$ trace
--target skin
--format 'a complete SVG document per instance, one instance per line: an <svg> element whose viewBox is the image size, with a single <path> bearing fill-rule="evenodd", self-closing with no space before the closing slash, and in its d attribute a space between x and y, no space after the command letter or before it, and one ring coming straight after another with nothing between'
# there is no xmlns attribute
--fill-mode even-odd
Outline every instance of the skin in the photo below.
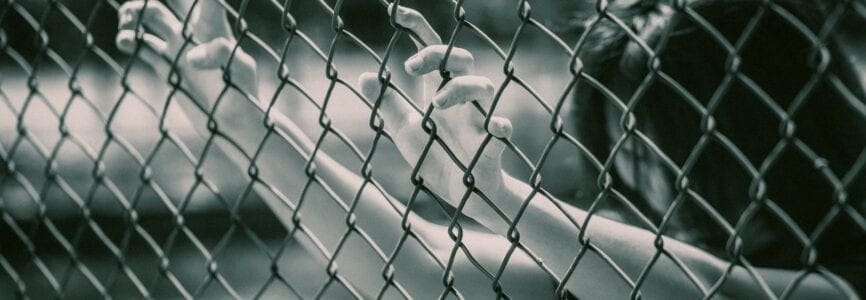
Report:
<svg viewBox="0 0 866 300"><path fill-rule="evenodd" d="M210 111L216 102L220 101L214 116L223 134L232 138L249 154L259 142L264 129L261 122L267 105L255 98L258 93L255 61L241 49L237 50L231 64L227 65L235 43L220 5L214 1L201 1L193 7L194 1L171 1L167 5L151 0L147 5L142 1L127 2L119 10L121 29L115 41L120 49L131 54L135 49L134 27L140 16L147 31L138 56L161 76L168 76L170 69L169 61L178 56L178 70L183 78L207 78L203 80L184 81L182 87L191 95L190 99L176 100L191 119L202 111ZM395 280L413 295L440 294L445 288L440 284L430 284L441 281L443 266L450 256L453 245L444 226L433 224L409 212L409 222L422 240L427 241L436 258L432 258L423 248L408 241L395 263ZM361 195L356 212L359 227L367 233L377 245L394 246L403 233L401 225L404 206L398 202L388 202L390 196L368 185ZM553 282L523 253L517 253L502 283L519 282L527 284L527 288L505 290L510 296L522 298L538 296L552 297ZM334 190L340 201L347 206L361 188L362 178L335 161L326 152L316 156L319 177ZM495 272L509 245L501 236L487 232L466 230L465 245L489 272ZM462 254L456 256L454 272L460 296L468 298L493 297L490 280L484 276ZM297 142L298 152L309 155L315 146L312 140L292 121L279 111L271 111L276 127ZM197 45L187 45L183 50L182 23L169 13L172 9L182 13L190 7L200 11L192 15L220 15L217 19L194 19L190 21L193 36L202 41ZM375 266L374 277L384 263L371 252L345 251L341 255L347 261L346 266ZM271 193L257 186L259 192L278 215L289 230L294 227L290 218L292 213L279 199L266 196ZM289 147L275 150L274 155L292 160L286 163L295 167L280 166L280 172L303 172L304 159ZM365 284L362 277L371 274L359 274L352 280L359 295L366 298L375 297L381 287L380 282ZM232 149L224 150L241 171L248 167L248 158ZM220 67L228 65L233 84L238 88L226 88L223 97L218 96L224 91L213 87L224 86ZM372 80L364 80L371 74L364 74L360 83L363 91L373 93ZM311 207L310 215L333 214L333 208ZM302 238L297 242L311 253L317 253L316 245ZM398 118L399 114L386 115L394 110L384 110L387 119ZM196 127L203 136L211 135L205 128ZM310 198L329 197L315 192ZM395 122L388 122L388 130L393 130ZM437 170L426 170L427 177ZM341 224L344 219L340 218L332 221ZM324 231L316 235L334 234Z"/></svg>
<svg viewBox="0 0 866 300"><path fill-rule="evenodd" d="M236 45L222 6L215 1L174 0L163 3L151 0L126 2L119 11L121 23L117 39L118 48L131 54L142 41L138 57L153 67L160 76L169 76L170 68L166 58L178 58L178 69L184 84L193 101L179 101L187 113L203 110L207 112L220 100L213 114L222 133L235 139L243 150L252 152L266 130L261 123L268 108L258 98L255 60ZM487 110L494 96L494 85L488 78L473 74L474 62L471 52L455 47L450 54L446 68L453 76L440 90L438 73L446 48L421 14L401 6L397 11L396 21L419 36L418 53L404 62L405 72L424 82L425 96L418 107L426 108L429 102L436 108L432 115L441 137L464 165L468 164L488 137L489 141L483 150L472 173L480 190L511 219L515 218L532 190L529 185L503 171L501 155L512 132L511 121L495 114L485 128L485 120L470 102L475 101ZM543 260L558 278L563 277L582 246L579 229L571 221L583 224L588 213L555 199L535 194L525 207L519 223L520 243ZM401 222L406 208L386 193L363 183L362 178L331 158L327 153L318 153L315 159L317 174L347 206L363 186L355 211L359 226L378 245L388 252L402 235ZM723 275L728 263L693 246L663 236L664 248L675 255L694 274L697 284L686 277L673 260L663 256L657 261L640 289L641 296L649 299L700 298ZM429 282L441 280L442 266L435 261L447 262L454 244L447 232L448 228L428 221L408 211L408 219L415 233L430 246L436 259L432 258L419 246L404 247L395 265L397 281L412 295L441 294L442 287ZM630 279L635 280L656 252L654 233L598 216L592 216L585 233L595 247L603 250ZM358 88L368 100L382 100L380 113L401 155L411 166L417 163L428 137L422 128L422 118L406 101L390 88L383 91L375 74L366 72L359 77ZM473 193L460 211L484 226L487 230L464 229L464 241L468 249L488 271L495 273L511 244L507 239L508 225L481 199ZM565 286L579 298L629 298L632 287L597 252L587 251ZM551 278L524 252L517 250L511 258L502 281L506 293L513 298L552 298L555 294ZM420 169L426 186L453 206L458 207L465 193L464 174L439 144L434 145ZM296 153L310 154L315 144L290 118L272 109L269 116L278 129L297 143L295 148L272 148L273 155L286 158L293 167L279 166L278 172L303 172L304 159ZM472 299L493 297L490 280L475 269L463 254L455 258L455 281L461 296ZM790 297L794 299L844 299L854 295L846 285L836 286L824 276L809 273ZM731 275L715 296L719 298L769 298L750 273L739 267L733 267ZM791 270L758 268L759 276L777 296L799 273ZM182 17L191 7L193 11L190 28L197 45L184 45L183 23L170 12L174 9ZM270 207L283 218L284 225L293 228L286 205L271 197L264 197ZM347 252L355 264L383 265L377 256ZM375 297L381 286L357 285L361 296ZM227 150L231 158L243 171L249 163L247 157ZM146 30L141 40L135 38L135 26L140 19ZM224 84L222 67L228 70L232 86ZM301 242L301 246L312 250L312 244ZM207 130L200 128L202 135L210 135Z"/></svg>

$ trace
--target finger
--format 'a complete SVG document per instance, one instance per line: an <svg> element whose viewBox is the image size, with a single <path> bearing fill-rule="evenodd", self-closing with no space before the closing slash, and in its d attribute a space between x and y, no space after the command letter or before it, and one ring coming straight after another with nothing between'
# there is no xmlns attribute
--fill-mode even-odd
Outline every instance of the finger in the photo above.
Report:
<svg viewBox="0 0 866 300"><path fill-rule="evenodd" d="M213 18L224 19L225 17L224 12L225 14L225 9L222 4L220 0L199 0L198 4L202 17L209 18Z"/></svg>
<svg viewBox="0 0 866 300"><path fill-rule="evenodd" d="M511 122L507 118L495 116L490 121L487 130L494 138L508 140L512 137L513 129ZM482 155L497 162L501 157L501 155L507 146L503 141L497 140L491 140L486 146Z"/></svg>
<svg viewBox="0 0 866 300"><path fill-rule="evenodd" d="M359 80L359 84L362 94L370 101L376 101L381 96L380 112L385 121L386 129L391 130L400 128L407 123L410 117L414 115L414 111L409 104L404 101L392 88L386 88L383 92L381 83L376 73L367 72L360 75Z"/></svg>
<svg viewBox="0 0 866 300"><path fill-rule="evenodd" d="M401 26L414 32L417 37L420 41L413 39L419 51L426 46L442 44L440 36L435 31L423 15L417 11L403 6L399 6L396 11L395 22ZM389 16L393 10L393 3L388 8Z"/></svg>
<svg viewBox="0 0 866 300"><path fill-rule="evenodd" d="M491 120L488 126L487 131L497 138L504 139L510 139L513 132L513 128L510 120L504 117L494 116Z"/></svg>
<svg viewBox="0 0 866 300"><path fill-rule="evenodd" d="M164 39L167 39L175 36L179 33L182 26L180 22L168 9L165 5L160 2L152 0L146 2L141 0L124 3L118 11L120 20L119 25L119 29L133 29L139 22L139 18L141 18L140 22L158 36Z"/></svg>
<svg viewBox="0 0 866 300"><path fill-rule="evenodd" d="M197 26L207 26L211 35L208 37L232 37L232 33L226 14L225 8L221 2L221 0L199 0L195 4L197 8L192 17L192 18Z"/></svg>
<svg viewBox="0 0 866 300"><path fill-rule="evenodd" d="M143 44L143 46L139 52L140 57L150 64L156 65L165 61L163 57L168 56L167 51L167 46L166 42L151 34L146 33L142 33L140 40ZM126 54L133 54L139 41L134 30L125 29L119 31L115 40L117 48Z"/></svg>
<svg viewBox="0 0 866 300"><path fill-rule="evenodd" d="M388 8L389 15L393 16L396 23L414 34L411 39L416 46L419 52L431 45L440 45L442 42L440 37L435 31L423 15L417 11L406 7L400 6L395 8L392 3ZM428 101L435 92L431 89L438 85L439 78L432 76L424 76L423 82L419 99L422 99L421 104L426 106ZM419 75L424 73L416 73Z"/></svg>
<svg viewBox="0 0 866 300"><path fill-rule="evenodd" d="M495 88L491 80L486 77L480 76L467 75L453 78L433 97L432 102L435 107L444 109L456 105L472 101L477 101L485 107L493 97L495 92Z"/></svg>
<svg viewBox="0 0 866 300"><path fill-rule="evenodd" d="M445 57L448 47L447 45L435 45L424 48L405 61L404 66L407 73L417 76L439 70L440 65ZM461 48L453 47L448 55L446 70L457 76L465 75L470 73L474 67L474 56L468 51Z"/></svg>
<svg viewBox="0 0 866 300"><path fill-rule="evenodd" d="M195 0L166 0L167 5L176 15L181 16L186 16L191 8Z"/></svg>
<svg viewBox="0 0 866 300"><path fill-rule="evenodd" d="M231 57L234 60L238 60L243 64L249 65L255 61L247 54L239 49L234 52L234 57L232 57L233 51L237 43L227 38L218 38L209 42L203 43L194 47L187 52L186 57L189 63L194 67L201 69L213 69L221 66L228 62Z"/></svg>
<svg viewBox="0 0 866 300"><path fill-rule="evenodd" d="M192 67L200 69L215 69L225 65L230 73L231 81L248 92L254 91L256 80L256 63L254 58L239 48L235 50L237 42L226 38L218 38L211 41L195 46L187 52L185 58Z"/></svg>

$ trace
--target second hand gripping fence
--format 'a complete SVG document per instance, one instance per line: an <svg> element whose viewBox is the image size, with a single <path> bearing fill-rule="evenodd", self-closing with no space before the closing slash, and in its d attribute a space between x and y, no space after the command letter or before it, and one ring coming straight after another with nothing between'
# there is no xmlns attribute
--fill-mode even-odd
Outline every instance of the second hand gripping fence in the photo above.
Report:
<svg viewBox="0 0 866 300"><path fill-rule="evenodd" d="M451 157L457 157L437 134L433 105L418 107L390 71L400 44L418 38L391 17L388 44L379 52L348 29L343 20L347 0L262 1L253 5L267 6L280 17L278 46L249 28L251 0L218 3L226 9L237 42L232 46L254 53L259 66L274 65L268 77L277 82L273 94L247 100L267 103L258 125L264 134L253 149L242 146L213 116L229 90L245 94L225 71L220 96L212 107L197 107L207 129L203 144L188 141L189 136L169 126L173 108L190 96L175 63L182 57L166 57L174 63L167 77L148 84L135 80L134 69L142 67L140 46L127 60L119 62L112 43L94 38L100 16L115 15L122 3L112 0L86 1L89 8L70 1L47 0L36 6L26 1L4 0L0 5L0 59L4 69L0 82L0 114L4 119L0 141L0 211L2 236L0 251L0 297L212 297L255 298L277 296L298 298L365 297L388 298L427 298L433 295L413 295L404 287L394 265L406 247L420 247L440 268L439 281L431 282L442 298L464 298L454 267L456 258L464 255L489 281L492 295L508 299L510 288L502 279L515 252L528 255L555 285L557 294L565 298L567 281L589 251L599 254L631 288L632 298L637 298L655 264L663 255L676 262L678 267L707 298L714 296L736 266L746 269L769 298L786 298L807 274L823 271L815 262L815 242L836 218L849 217L860 227L851 230L866 232L866 220L846 196L846 191L866 166L866 148L845 174L835 174L818 154L790 130L783 132L774 149L759 165L740 161L756 189L749 193L750 203L736 224L724 219L687 181L704 149L715 144L739 159L743 152L714 127L714 115L722 97L701 103L662 70L661 47L651 47L613 11L613 2L596 0L581 34L570 42L533 16L530 0L512 2L516 24L507 46L500 45L468 17L465 0L437 1L449 7L451 32L442 36L450 54L460 35L471 34L498 57L503 77L490 108L476 107L488 124L506 89L525 90L529 101L546 112L551 139L534 159L507 140L507 149L527 167L532 192L525 202L538 195L553 197L543 186L541 172L555 146L567 145L591 164L598 190L583 222L569 218L580 231L581 248L575 249L573 263L564 274L555 273L522 243L518 227L526 205L514 216L507 216L476 187L472 171L483 151L479 150L467 165L453 159L464 173L465 194L455 209L431 191L419 173L430 148L439 143ZM835 191L835 203L811 233L794 223L785 224L804 249L800 277L780 294L773 293L742 252L741 228L758 213L769 213L780 219L790 219L764 195L764 178L785 151L807 156ZM356 207L364 188L384 191L373 164L375 153L392 139L379 114L382 99L363 98L352 78L341 73L341 56L349 46L364 53L343 60L362 59L374 64L380 85L392 88L423 117L422 128L429 136L419 161L410 163L411 175L403 184L413 186L404 208L385 213L402 214L402 236L395 245L378 245L358 222ZM583 70L582 54L589 46L588 35L604 24L613 24L642 49L647 59L648 73L629 100L603 92L608 102L621 111L620 135L606 157L597 157L577 138L566 131L562 115L575 86L582 81L602 92L609 88ZM634 111L647 87L657 82L683 94L683 100L701 116L702 135L682 165L675 162L637 127ZM706 286L661 241L679 207L693 200L728 237L726 274ZM676 196L659 223L654 223L621 192L612 178L614 159L627 142L643 143L676 176ZM637 276L627 274L583 233L604 201L616 201L655 235L655 254ZM782 128L794 128L793 119L816 84L826 81L844 95L855 97L828 68L827 38L847 10L864 9L862 3L841 0L829 7L822 26L813 30L773 1L764 1L750 20L751 25L771 15L782 18L810 42L817 57L813 74L788 107L772 107ZM508 226L509 249L497 269L484 268L465 245L463 206L473 193L483 199ZM528 31L544 37L569 63L570 78L553 100L543 96L514 65ZM354 199L341 199L312 163L325 145L334 141L346 149L363 181ZM314 148L307 152L270 118L286 92L316 107ZM274 139L292 147L305 162L300 193L288 193L262 173L262 153ZM747 27L736 41L729 41L685 1L674 1L668 7L681 18L693 22L727 52L732 65L715 91L721 96L732 85L747 81L736 65L742 48L755 28ZM435 200L453 245L448 256L441 260L409 221L409 213L425 196ZM328 113L339 91L367 107L364 119L372 143L360 148ZM375 269L381 278L378 294L366 295L336 261L357 251L371 252L380 259ZM307 63L324 71L324 91L312 90L289 65L297 47L316 53ZM225 192L208 164L229 152L242 153L248 164L233 166L235 193ZM116 98L100 99L99 87L85 83L89 64L101 64L103 76L120 85ZM142 108L135 113L157 125L143 138L120 126L126 106ZM292 13L296 5L330 15L330 29L306 29ZM338 206L344 214L328 221L304 208L326 201ZM104 137L96 140L72 124L83 109ZM342 223L327 239L310 228L310 222ZM31 129L36 106L47 108L37 119L57 126L49 132ZM171 172L193 175L183 190L171 189ZM60 76L67 90L60 100L44 81ZM367 3L382 12L413 4L381 0ZM52 36L45 26L61 23L77 34L63 37ZM163 102L148 98L158 82L169 92ZM248 204L272 198L265 211L245 212ZM110 171L118 159L132 165L128 175ZM231 264L249 255L259 260L245 269ZM85 169L86 186L67 172L75 167ZM207 196L218 205L201 209L194 202ZM79 152L77 166L63 157L71 148ZM866 111L854 97L850 109L866 118ZM198 45L194 37L185 35L182 49ZM186 30L193 15L177 15ZM116 208L111 216L95 205L109 205ZM298 250L314 262L296 262ZM203 227L219 222L217 235ZM62 202L68 213L58 214L54 206ZM447 80L445 55L439 74ZM496 139L488 133L480 150ZM34 48L24 51L13 46L28 43ZM318 43L315 35L327 35L326 44ZM104 254L97 260L87 254L93 251ZM23 206L31 208L31 213L16 211ZM174 156L167 166L164 156ZM206 0L192 0L193 7Z"/></svg>

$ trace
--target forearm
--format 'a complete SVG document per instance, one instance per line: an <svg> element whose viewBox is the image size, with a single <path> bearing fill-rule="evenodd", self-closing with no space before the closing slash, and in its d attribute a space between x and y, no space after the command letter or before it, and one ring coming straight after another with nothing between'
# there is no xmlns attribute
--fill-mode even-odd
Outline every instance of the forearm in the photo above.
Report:
<svg viewBox="0 0 866 300"><path fill-rule="evenodd" d="M309 188L300 210L301 221L313 235L324 241L337 240L345 231L346 210L352 206L353 200L357 202L353 211L357 229L365 233L385 257L390 256L404 234L402 223L406 207L378 189L371 183L364 184L363 178L337 161L326 152L319 149L313 159L315 176L323 186ZM298 205L300 189L305 182L291 182L293 178L305 181L309 178L305 171L307 160L315 148L315 142L287 116L276 110L269 112L275 129L265 141L265 135L270 129L264 125L266 107L237 94L226 94L215 114L220 136L233 140L237 146L245 150L246 156L235 149L226 149L226 143L218 143L231 161L243 172L252 164L248 156L253 154L261 144L266 144L256 162L260 179L290 197L291 204ZM446 261L450 247L439 243L449 241L444 227L434 225L410 212L407 217L412 231L430 247L425 248L411 237L403 245L394 264L397 274L396 281L416 293L438 293L441 287L429 283L437 282L442 275L442 267L435 260ZM365 274L348 278L370 297L375 297L382 284L377 281L385 260L362 245L361 237L354 233L348 239L347 250L340 252L340 265L350 267L342 272ZM291 217L294 212L262 184L255 184L256 191L289 231L294 227ZM325 243L329 251L334 252L333 244ZM371 284L361 284L355 281L375 281ZM325 189L332 191L333 199L325 193ZM200 131L207 136L209 132L201 126ZM302 235L297 234L301 241L305 240ZM319 251L309 247L312 252Z"/></svg>
<svg viewBox="0 0 866 300"><path fill-rule="evenodd" d="M298 195L300 191L296 190L286 191L290 186L299 187L304 183L294 182L281 182L288 178L310 178L305 172L305 167L316 146L314 141L288 117L276 109L270 111L269 118L274 125L272 130L265 125L265 113L268 107L255 99L248 99L235 91L228 91L220 101L213 115L220 135L226 139L234 141L234 145L242 149L244 154L234 149L225 149L229 158L242 170L246 170L251 165L250 156L260 152L255 162L261 176L269 177L263 179L289 195ZM369 182L364 184L364 179L337 161L320 148L312 158L314 179L318 179L322 187L331 191L335 202L347 209L353 205L353 200L358 199L354 211L360 226L387 250L394 245L402 233L401 222L405 207ZM411 214L409 222L418 222L417 216ZM281 203L269 203L269 206L286 206ZM324 190L315 188L316 193ZM331 204L332 210L338 208Z"/></svg>
<svg viewBox="0 0 866 300"><path fill-rule="evenodd" d="M587 212L563 203L559 204L564 213L551 202L556 200L537 194L522 213L517 227L521 232L521 242L543 259L558 276L563 277L580 251L582 246L579 240L580 230L574 223L581 225L587 218ZM585 236L634 282L656 253L654 233L598 216L593 216L586 228ZM587 250L579 262L567 285L573 292L610 293L614 294L592 294L589 296L627 296L631 289L630 283L620 277L612 266L593 250ZM673 295L701 297L701 292L669 257L660 256L639 289L642 295L651 299ZM664 248L682 261L706 288L721 274L721 261L701 250L670 238L664 237ZM503 204L504 210L513 218L523 202L529 196L531 189L527 184L507 175L498 201ZM611 285L600 288L598 284ZM565 214L571 215L573 222Z"/></svg>
<svg viewBox="0 0 866 300"><path fill-rule="evenodd" d="M559 276L566 273L582 246L578 239L580 231L565 214L570 215L577 224L581 226L588 216L585 211L560 202L561 211L552 202L557 200L538 195L531 200L517 226L521 231L521 240L531 250L541 256ZM676 297L700 298L722 277L729 263L691 245L663 236L663 249L677 258L694 274L694 278L703 286L703 291L690 280L674 261L663 255L658 258L640 289L643 296L650 299ZM636 280L658 250L655 245L656 235L652 232L598 216L592 216L587 226L585 235L591 243L611 258L632 280ZM588 250L579 263L567 286L578 292L585 291L598 292L598 283L620 282L620 287L631 289L598 254ZM747 270L740 266L735 266L722 287L714 295L719 298L766 298L767 294ZM805 276L796 291L791 294L792 299L846 299L847 297L822 276L812 273ZM499 196L510 215L514 216L522 203L531 192L531 188L525 183L506 175L505 188ZM780 295L798 275L796 271L766 268L756 268L757 273L775 295Z"/></svg>
<svg viewBox="0 0 866 300"><path fill-rule="evenodd" d="M327 153L321 150L314 156L315 174L328 185L347 207L357 195L355 212L357 223L388 256L405 233L402 223L407 208L370 183L364 184L364 179L338 162ZM420 295L433 295L439 293L443 287L437 284L443 275L445 265L455 244L448 236L446 227L432 223L408 211L407 221L419 240L415 242L411 236L400 250L395 265L399 281ZM531 284L524 288L506 288L506 292L515 297L523 298L550 294L549 278L537 268L529 258L520 252L512 257L509 269L517 271L505 273L503 284L522 282ZM464 244L478 261L490 272L495 272L510 245L502 236L464 229ZM464 255L456 255L455 276L462 279L457 287L466 298L492 297L493 289L485 285L469 284L479 282L481 274ZM264 127L261 120L264 108L244 107L233 107L231 125L227 130L227 135L259 136ZM283 132L305 156L312 154L316 144L288 117L275 110L270 113L277 130ZM269 153L292 161L284 170L291 172L304 172L305 158L286 147L271 147L280 153ZM244 159L237 157L238 163L248 163ZM315 211L308 211L308 215L316 215ZM258 143L250 139L247 143ZM363 185L363 193L358 194ZM341 218L332 222L342 222ZM422 247L422 241L428 248Z"/></svg>
<svg viewBox="0 0 866 300"><path fill-rule="evenodd" d="M796 289L790 291L786 291L790 284L801 275L800 271L771 268L755 268L755 272L763 279L767 287L776 295L781 295L785 292L789 293L788 299L859 299L850 285L843 279L831 273L827 273L829 279L817 273L805 274L799 282ZM747 298L755 298L755 295L767 295L765 291L745 268L740 266L735 266L723 285L720 289L720 293L736 299Z"/></svg>

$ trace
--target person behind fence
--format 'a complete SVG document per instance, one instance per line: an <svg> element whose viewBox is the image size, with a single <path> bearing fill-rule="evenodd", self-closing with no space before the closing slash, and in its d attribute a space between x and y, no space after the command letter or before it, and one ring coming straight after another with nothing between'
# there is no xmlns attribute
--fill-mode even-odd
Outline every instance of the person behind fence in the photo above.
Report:
<svg viewBox="0 0 866 300"><path fill-rule="evenodd" d="M619 146L607 174L588 166L577 182L612 184L619 193L606 196L627 198L656 225L664 219L667 225L661 240L644 225L589 214L585 210L533 191L532 185L502 170L502 154L513 131L511 122L536 121L494 115L488 122L470 102L489 108L498 88L485 76L473 73L474 56L458 46L450 50L419 12L405 7L391 9L398 24L414 33L419 51L404 62L405 71L426 83L427 96L416 104L423 108L432 103L437 133L461 162L468 163L482 144L484 148L472 171L475 187L512 220L520 212L518 242L543 261L553 275L539 271L538 262L519 248L510 257L503 281L520 280L525 287L503 286L501 291L513 297L559 297L557 279L570 295L590 299L620 298L639 295L651 299L716 297L746 299L785 296L795 299L844 299L866 294L866 230L862 221L865 176L842 183L826 180L825 173L846 174L866 149L866 120L850 106L863 107L866 61L866 45L864 16L853 11L833 20L826 18L838 1L774 1L759 22L752 22L767 1L695 0L684 11L665 1L611 2L606 10L624 23L587 16L580 30L590 30L580 56L582 71L598 81L579 80L574 92L572 113L566 117L590 152L603 161ZM206 109L218 102L229 115L217 119L220 129L240 137L263 131L264 100L255 107L241 104L257 97L256 61L236 45L222 7L214 1L173 1L166 6L156 1L131 1L121 6L118 48L135 54L167 77L174 57L186 90ZM379 112L401 155L414 167L428 139L421 116L400 94L382 84L376 73L364 73L357 86L369 101L381 101ZM509 226L478 194L471 195L460 211L489 230L464 230L462 239L482 265L497 271L511 245ZM441 145L434 144L420 168L425 186L453 206L459 206L466 190L464 175ZM403 232L400 216L389 207L388 194L367 187L358 198L357 218L379 244L393 245ZM344 199L354 199L363 179L324 153L316 154L317 173ZM413 232L432 243L438 257L447 262L453 243L446 227L408 213ZM310 152L315 143L281 112L270 110L269 119ZM407 248L404 261L417 273L441 274L442 267ZM195 3L188 26L199 43L187 46L181 32L190 3ZM423 291L430 282L397 276L412 291ZM439 89L439 67L445 56L451 79ZM659 256L642 282L635 282L651 259L662 250L667 254ZM464 256L455 260L455 271L474 268ZM640 102L624 118L623 109L638 92ZM693 166L683 178L669 164L681 167L687 162ZM656 67L668 77L647 79ZM833 32L819 31L830 22L838 22ZM231 88L221 88L225 69ZM458 280L483 275L465 271ZM148 31L135 36L140 21ZM699 22L688 14L696 13L707 21ZM821 37L811 37L803 32L821 32ZM645 138L629 132L633 125ZM578 226L591 217L582 233ZM664 217L673 205L677 213ZM372 298L377 292L361 288ZM658 50L655 58L646 49ZM709 205L718 215L707 213Z"/></svg>

